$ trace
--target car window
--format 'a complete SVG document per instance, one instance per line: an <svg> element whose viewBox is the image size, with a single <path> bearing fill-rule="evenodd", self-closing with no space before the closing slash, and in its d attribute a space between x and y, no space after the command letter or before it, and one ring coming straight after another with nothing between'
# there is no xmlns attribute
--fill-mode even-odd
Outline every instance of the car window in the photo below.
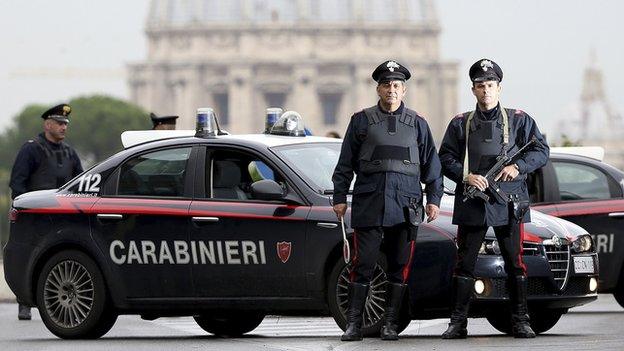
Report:
<svg viewBox="0 0 624 351"><path fill-rule="evenodd" d="M610 199L609 185L607 176L601 171L593 167L577 163L559 162L553 162L553 165L557 179L561 200L566 201L590 199Z"/></svg>
<svg viewBox="0 0 624 351"><path fill-rule="evenodd" d="M326 191L333 191L333 187L332 176L340 154L341 143L303 143L299 144L282 146L271 148L275 153L279 157L299 174L310 187L322 193ZM355 179L351 183L352 190Z"/></svg>
<svg viewBox="0 0 624 351"><path fill-rule="evenodd" d="M207 191L206 198L237 200L252 200L251 189L251 184L260 180L273 180L285 188L286 186L282 177L271 167L267 163L256 156L246 153L233 150L216 150L215 152L207 155L206 186Z"/></svg>
<svg viewBox="0 0 624 351"><path fill-rule="evenodd" d="M183 196L185 171L191 150L191 147L185 148L170 149L144 154L129 160L121 167L117 195L128 195L168 197Z"/></svg>

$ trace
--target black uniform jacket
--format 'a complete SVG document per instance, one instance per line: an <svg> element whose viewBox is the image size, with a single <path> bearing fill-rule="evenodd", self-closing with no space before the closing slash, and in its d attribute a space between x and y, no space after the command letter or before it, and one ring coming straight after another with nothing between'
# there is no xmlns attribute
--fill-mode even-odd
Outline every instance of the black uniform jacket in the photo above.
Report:
<svg viewBox="0 0 624 351"><path fill-rule="evenodd" d="M30 177L39 167L46 156L44 152L34 139L30 139L21 147L16 157L12 170L10 181L10 187L12 190L12 199L22 194L34 190L28 188L28 182ZM80 160L75 150L71 147L69 147L70 154L69 154L72 164L72 177L80 174L83 170ZM47 142L49 147L54 150L62 147L63 142L56 144L46 139L42 132L39 136ZM72 178L64 180L68 181Z"/></svg>
<svg viewBox="0 0 624 351"><path fill-rule="evenodd" d="M509 224L509 209L507 205L497 203L492 196L487 203L480 199L476 198L463 202L464 197L463 168L464 156L466 148L465 125L470 112L465 112L454 117L448 126L440 148L439 155L444 175L456 183L453 219L453 224L464 225L476 225L499 226ZM515 145L521 147L534 137L538 140L524 152L522 156L512 162L517 165L520 173L514 181L500 182L501 189L509 194L518 194L522 200L528 201L529 197L526 181L527 174L539 169L546 164L549 156L549 148L536 123L527 113L516 109L506 109L509 118L510 130L509 150ZM530 211L527 211L521 222L530 222ZM477 114L472 118L477 118Z"/></svg>
<svg viewBox="0 0 624 351"><path fill-rule="evenodd" d="M368 122L365 112L359 111L352 116L343 141L340 157L332 178L334 185L334 191L333 200L334 204L347 203L347 196L354 172L357 176L353 191L351 222L351 227L390 226L405 222L403 210L410 202L417 203L422 201L422 193L421 182L425 184L425 192L427 196L427 203L439 206L443 192L443 182L440 163L428 124L421 116L417 116L415 123L415 137L418 142L420 162L420 178L393 172L381 172L370 174L359 174L358 160L361 146L367 136ZM393 114L400 115L404 107L403 103Z"/></svg>

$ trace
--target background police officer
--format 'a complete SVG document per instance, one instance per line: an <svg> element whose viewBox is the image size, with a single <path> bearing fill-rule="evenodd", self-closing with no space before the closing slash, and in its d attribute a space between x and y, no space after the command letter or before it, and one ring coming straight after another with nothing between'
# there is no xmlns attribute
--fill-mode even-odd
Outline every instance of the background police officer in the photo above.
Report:
<svg viewBox="0 0 624 351"><path fill-rule="evenodd" d="M150 113L150 118L153 124L152 130L176 130L176 121L180 116L158 116L154 113Z"/></svg>
<svg viewBox="0 0 624 351"><path fill-rule="evenodd" d="M546 164L549 154L549 149L534 120L526 112L501 107L499 101L503 72L496 63L487 59L481 59L471 66L469 75L473 85L472 91L478 102L475 111L460 114L449 123L439 153L444 175L456 182L453 224L458 224L458 258L454 275L453 310L449 326L442 338L466 338L466 331L468 307L474 284L474 268L480 246L489 227L493 227L504 259L512 308L513 335L517 337L529 338L536 336L530 327L526 302L527 287L526 268L522 259L523 223L530 221L528 208L529 200L526 182L527 175ZM510 156L534 137L537 141L495 177L501 188L514 201L499 201L492 195L488 201L478 198L464 199L463 192L465 187L470 185L488 193L488 181L484 176L496 161L496 157L506 151Z"/></svg>
<svg viewBox="0 0 624 351"><path fill-rule="evenodd" d="M430 130L425 120L415 112L405 107L402 100L406 92L405 82L411 75L407 69L395 61L386 61L377 67L372 75L377 84L378 104L353 114L346 131L338 163L333 174L334 192L333 198L334 210L340 219L347 211L347 194L355 172L357 176L353 192L351 225L354 229L351 283L349 287L349 304L347 312L347 328L342 337L343 341L362 340L362 314L380 247L384 248L388 263L385 320L380 336L385 340L398 340L396 329L400 308L406 285L417 226L422 219L422 195L421 182L426 184L427 203L426 212L429 221L436 219L443 190L440 164Z"/></svg>
<svg viewBox="0 0 624 351"><path fill-rule="evenodd" d="M29 140L22 146L17 155L12 170L10 181L10 186L13 198L30 191L58 188L83 171L79 157L73 148L63 142L68 126L71 107L66 104L60 104L49 109L42 114L44 131L34 138ZM20 320L31 320L30 308L20 304L18 316Z"/></svg>

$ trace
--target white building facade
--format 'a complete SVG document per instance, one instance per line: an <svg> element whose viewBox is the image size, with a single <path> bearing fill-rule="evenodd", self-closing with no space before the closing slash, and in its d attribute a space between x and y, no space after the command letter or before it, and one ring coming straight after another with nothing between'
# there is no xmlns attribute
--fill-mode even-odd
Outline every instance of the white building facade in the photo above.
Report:
<svg viewBox="0 0 624 351"><path fill-rule="evenodd" d="M196 107L214 107L223 127L234 134L263 131L265 108L272 107L298 111L304 118L307 127L317 136L333 130L343 133L352 113L376 103L377 99L371 73L378 64L390 58L407 66L412 73L405 102L427 119L437 140L441 138L449 120L457 111L457 62L441 61L438 41L440 30L432 0L228 0L152 0L146 26L148 50L146 61L129 65L129 83L132 101L160 115L176 114L180 116L177 129L193 129Z"/></svg>

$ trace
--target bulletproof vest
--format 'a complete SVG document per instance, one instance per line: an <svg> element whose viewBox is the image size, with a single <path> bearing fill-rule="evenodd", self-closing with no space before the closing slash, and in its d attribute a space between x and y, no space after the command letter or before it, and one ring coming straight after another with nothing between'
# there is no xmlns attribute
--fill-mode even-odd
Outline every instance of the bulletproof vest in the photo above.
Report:
<svg viewBox="0 0 624 351"><path fill-rule="evenodd" d="M363 110L368 120L367 136L361 147L359 155L359 166L360 172L367 174L379 172L396 172L412 176L419 176L420 169L419 154L415 128L417 113L404 107L401 115L394 115L383 112L376 105Z"/></svg>
<svg viewBox="0 0 624 351"><path fill-rule="evenodd" d="M70 155L70 148L65 144L60 142L60 147L56 148L51 147L44 137L40 135L33 140L36 143L43 155L39 167L30 176L27 186L28 191L48 189L54 189L60 187L72 178L73 164Z"/></svg>
<svg viewBox="0 0 624 351"><path fill-rule="evenodd" d="M508 145L504 145L503 139L503 118L501 113L499 112L496 118L492 120L485 120L480 117L480 114L475 114L474 118L470 121L468 141L469 169L471 173L476 174L485 175L490 168L496 163L496 158L504 152L511 151ZM510 130L510 141L515 139L512 135ZM506 112L509 116L509 111Z"/></svg>

